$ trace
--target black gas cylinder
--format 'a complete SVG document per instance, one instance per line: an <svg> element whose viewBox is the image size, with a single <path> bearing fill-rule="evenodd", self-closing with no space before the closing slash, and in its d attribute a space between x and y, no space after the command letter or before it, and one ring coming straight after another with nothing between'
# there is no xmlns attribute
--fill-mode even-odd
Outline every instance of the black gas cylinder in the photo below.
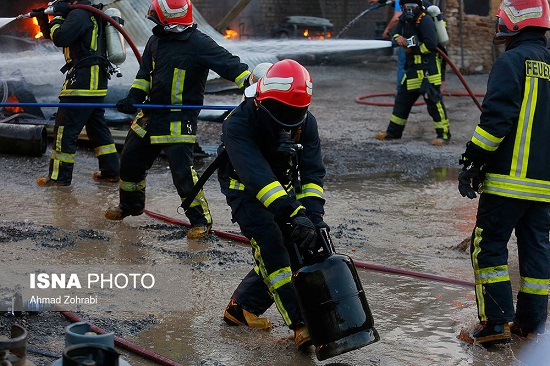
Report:
<svg viewBox="0 0 550 366"><path fill-rule="evenodd" d="M365 346L378 341L380 337L374 326L374 321L361 283L354 264L351 258L345 255L335 253L333 244L326 230L320 230L320 250L308 258L304 258L303 266L293 274L292 279L302 314L308 328L311 339L316 348L316 357L321 361Z"/></svg>

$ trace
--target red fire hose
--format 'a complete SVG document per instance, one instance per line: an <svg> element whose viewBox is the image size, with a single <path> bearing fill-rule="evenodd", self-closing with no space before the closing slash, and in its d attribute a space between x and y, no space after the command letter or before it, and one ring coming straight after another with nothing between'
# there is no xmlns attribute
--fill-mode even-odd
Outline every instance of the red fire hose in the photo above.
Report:
<svg viewBox="0 0 550 366"><path fill-rule="evenodd" d="M354 260L355 267L359 268L381 272L398 274L406 276L428 279L436 281L450 283L467 287L473 287L476 285L471 282L428 274L411 271L397 268L393 268L380 265L366 263ZM148 210L144 210L144 213L151 217L173 224L188 227L192 227L189 223L154 212ZM223 231L213 230L215 234L222 238L233 240L245 244L249 244L249 239L241 235L224 232Z"/></svg>
<svg viewBox="0 0 550 366"><path fill-rule="evenodd" d="M456 66L452 62L450 59L441 49L437 48L438 53L444 58L451 67L465 88L468 93L445 93L442 91L442 95L462 97L465 96L470 96L476 105L481 111L482 108L480 103L476 97L483 97L485 94L477 94L472 91L462 75ZM390 93L379 93L363 95L356 97L355 100L358 103L370 105L381 106L394 106L394 102L380 102L366 101L366 99L377 97L387 97L395 95L394 91ZM423 102L415 102L415 106L426 104Z"/></svg>

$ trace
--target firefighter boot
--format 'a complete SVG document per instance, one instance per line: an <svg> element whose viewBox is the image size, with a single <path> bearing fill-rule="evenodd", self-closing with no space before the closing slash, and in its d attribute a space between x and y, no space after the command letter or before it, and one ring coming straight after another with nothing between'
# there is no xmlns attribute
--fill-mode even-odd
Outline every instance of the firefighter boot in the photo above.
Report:
<svg viewBox="0 0 550 366"><path fill-rule="evenodd" d="M268 331L273 328L272 324L269 319L260 317L254 314L249 312L241 307L234 299L231 299L225 310L224 315L224 321L229 325L236 326L240 325L245 326L256 329Z"/></svg>
<svg viewBox="0 0 550 366"><path fill-rule="evenodd" d="M441 146L448 145L450 141L451 137L450 131L446 131L446 132L442 129L436 129L437 137L431 141L431 144L435 146Z"/></svg>
<svg viewBox="0 0 550 366"><path fill-rule="evenodd" d="M101 182L116 183L120 180L118 175L110 175L112 176L102 174L102 172L98 171L97 171L92 174L92 177L95 182L96 181Z"/></svg>
<svg viewBox="0 0 550 366"><path fill-rule="evenodd" d="M194 226L189 229L187 233L187 238L190 239L198 239L207 236L210 232L212 226L211 224L209 225L202 225Z"/></svg>
<svg viewBox="0 0 550 366"><path fill-rule="evenodd" d="M37 184L40 186L48 187L57 186L70 186L71 182L54 180L49 177L41 177L37 178Z"/></svg>
<svg viewBox="0 0 550 366"><path fill-rule="evenodd" d="M399 139L402 137L395 137L391 135L386 132L380 132L375 135L375 138L378 140L388 141L393 140Z"/></svg>
<svg viewBox="0 0 550 366"><path fill-rule="evenodd" d="M118 206L111 207L105 211L105 217L110 220L123 220L125 217L130 216L137 216L142 214L142 212L136 213L131 213L123 210L120 205Z"/></svg>
<svg viewBox="0 0 550 366"><path fill-rule="evenodd" d="M497 344L503 344L511 342L511 334L510 327L508 323L499 324L485 323L481 323L481 327L477 330L472 333L472 337L476 340L476 342L484 346L489 346Z"/></svg>
<svg viewBox="0 0 550 366"><path fill-rule="evenodd" d="M295 344L297 349L300 350L304 349L312 344L307 326L303 324L302 324L297 326L298 327L294 330L295 340Z"/></svg>
<svg viewBox="0 0 550 366"><path fill-rule="evenodd" d="M529 331L520 325L515 321L511 324L510 328L510 332L518 337L523 340L532 340L536 339L538 333Z"/></svg>

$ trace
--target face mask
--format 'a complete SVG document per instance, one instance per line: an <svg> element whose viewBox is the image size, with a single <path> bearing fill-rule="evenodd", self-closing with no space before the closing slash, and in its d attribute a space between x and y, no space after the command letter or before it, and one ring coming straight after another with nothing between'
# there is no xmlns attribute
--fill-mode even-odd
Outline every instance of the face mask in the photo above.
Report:
<svg viewBox="0 0 550 366"><path fill-rule="evenodd" d="M406 22L410 22L414 21L420 12L420 8L418 4L414 3L405 3L403 7L404 18Z"/></svg>

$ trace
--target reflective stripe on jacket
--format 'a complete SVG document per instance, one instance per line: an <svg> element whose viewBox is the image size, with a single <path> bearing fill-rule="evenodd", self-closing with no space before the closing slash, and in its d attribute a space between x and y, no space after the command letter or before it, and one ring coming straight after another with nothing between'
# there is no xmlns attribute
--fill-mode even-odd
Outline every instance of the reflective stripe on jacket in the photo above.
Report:
<svg viewBox="0 0 550 366"><path fill-rule="evenodd" d="M204 93L209 70L214 71L222 77L236 83L238 87L242 87L249 74L248 66L240 61L240 58L232 54L208 36L200 31L195 25L180 33L165 32L159 25L153 29L153 34L148 40L142 56L142 62L131 87L129 94L139 103L143 102L148 97L148 103L166 105L172 104L195 105L203 105ZM174 109L168 110L144 111L149 118L146 129L150 134L152 143L194 143L196 138L196 122L200 109Z"/></svg>
<svg viewBox="0 0 550 366"><path fill-rule="evenodd" d="M107 94L108 75L105 67L106 59L102 56L104 49L101 26L101 21L89 11L80 9L74 9L67 14L66 18L56 17L55 19L63 20L61 24L55 24L51 27L50 36L55 45L63 48L67 71L66 78L59 96L63 97L72 96L103 97ZM90 1L83 1L82 4L89 5Z"/></svg>
<svg viewBox="0 0 550 366"><path fill-rule="evenodd" d="M546 40L541 32L523 31L515 37L507 47L506 52L496 60L489 76L487 92L483 102L483 110L479 123L465 153L487 164L484 192L492 194L527 200L550 202L550 102L550 52L546 47Z"/></svg>

